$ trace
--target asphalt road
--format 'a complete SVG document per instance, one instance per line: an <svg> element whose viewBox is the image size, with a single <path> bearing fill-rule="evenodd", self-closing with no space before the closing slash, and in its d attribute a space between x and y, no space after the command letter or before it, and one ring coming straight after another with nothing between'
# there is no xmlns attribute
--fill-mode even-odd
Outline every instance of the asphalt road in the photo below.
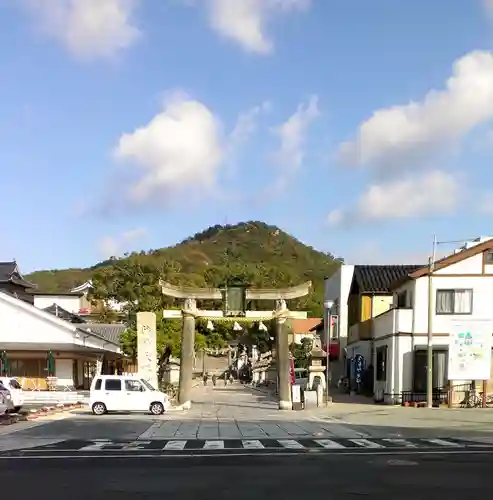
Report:
<svg viewBox="0 0 493 500"><path fill-rule="evenodd" d="M27 459L0 459L0 482L2 495L23 498L47 497L51 500L80 499L109 500L178 498L182 500L232 500L279 498L285 500L321 498L330 499L349 499L361 497L372 499L422 500L444 498L449 500L484 499L490 489L489 477L493 468L493 455L490 451L466 454L445 454L357 455L330 455L252 456L240 457L222 456L194 457L118 458L101 456L97 458Z"/></svg>

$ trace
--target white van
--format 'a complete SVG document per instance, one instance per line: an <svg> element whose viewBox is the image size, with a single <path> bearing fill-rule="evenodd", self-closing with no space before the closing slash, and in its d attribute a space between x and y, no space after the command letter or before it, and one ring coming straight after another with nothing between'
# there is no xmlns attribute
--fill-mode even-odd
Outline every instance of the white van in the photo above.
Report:
<svg viewBox="0 0 493 500"><path fill-rule="evenodd" d="M13 407L12 405L10 393L0 381L0 415L3 415L12 411Z"/></svg>
<svg viewBox="0 0 493 500"><path fill-rule="evenodd" d="M10 395L11 407L12 405L11 411L18 413L24 404L24 393L22 387L17 379L12 377L0 377L0 381L7 390L9 391Z"/></svg>
<svg viewBox="0 0 493 500"><path fill-rule="evenodd" d="M90 407L95 415L101 415L110 411L141 412L150 412L154 415L160 415L168 409L170 405L168 396L164 393L155 389L150 383L143 379L131 376L109 375L99 375L94 377L91 385L90 394Z"/></svg>

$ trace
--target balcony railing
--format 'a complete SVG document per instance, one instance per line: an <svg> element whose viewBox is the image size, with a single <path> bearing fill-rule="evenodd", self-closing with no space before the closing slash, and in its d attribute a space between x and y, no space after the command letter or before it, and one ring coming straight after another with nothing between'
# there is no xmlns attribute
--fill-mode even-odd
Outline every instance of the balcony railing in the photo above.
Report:
<svg viewBox="0 0 493 500"><path fill-rule="evenodd" d="M373 338L378 338L393 334L400 332L411 333L412 331L412 321L413 309L403 309L393 308L378 316L372 319Z"/></svg>
<svg viewBox="0 0 493 500"><path fill-rule="evenodd" d="M348 344L363 340L369 340L373 338L379 338L399 332L412 333L412 317L413 311L410 309L399 309L395 308L387 311L373 318L356 324L349 327L348 334Z"/></svg>

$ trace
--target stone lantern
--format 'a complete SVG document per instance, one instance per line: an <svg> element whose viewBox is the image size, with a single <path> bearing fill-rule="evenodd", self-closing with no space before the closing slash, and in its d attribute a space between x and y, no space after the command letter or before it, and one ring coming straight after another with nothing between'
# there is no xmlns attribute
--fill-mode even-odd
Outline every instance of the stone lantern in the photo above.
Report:
<svg viewBox="0 0 493 500"><path fill-rule="evenodd" d="M308 388L317 391L317 398L318 406L321 406L323 395L326 390L326 384L324 374L325 370L325 366L323 365L323 361L326 357L326 353L323 351L321 341L319 336L315 335L313 340L312 349L309 358L309 365L308 369L309 373Z"/></svg>

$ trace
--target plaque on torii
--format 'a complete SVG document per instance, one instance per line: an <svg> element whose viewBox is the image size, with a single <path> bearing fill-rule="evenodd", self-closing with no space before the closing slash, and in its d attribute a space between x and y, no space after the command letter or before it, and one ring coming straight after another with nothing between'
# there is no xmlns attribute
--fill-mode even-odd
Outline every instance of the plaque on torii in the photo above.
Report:
<svg viewBox="0 0 493 500"><path fill-rule="evenodd" d="M198 288L186 286L177 286L161 281L163 295L184 301L182 310L164 310L163 318L176 319L182 318L181 356L179 386L179 403L185 408L190 408L190 393L192 385L195 326L195 318L217 318L233 320L237 318L247 318L255 321L270 320L275 320L276 326L276 345L279 386L279 408L285 410L293 408L291 404L289 346L287 334L283 334L283 326L287 318L297 316L287 309L286 301L302 297L308 295L312 286L311 280L300 285L286 288L255 289L244 285L229 285L219 288ZM252 300L275 301L275 309L270 311L246 311L246 304ZM214 300L222 302L223 308L219 311L202 310L197 308L197 302L202 300Z"/></svg>

